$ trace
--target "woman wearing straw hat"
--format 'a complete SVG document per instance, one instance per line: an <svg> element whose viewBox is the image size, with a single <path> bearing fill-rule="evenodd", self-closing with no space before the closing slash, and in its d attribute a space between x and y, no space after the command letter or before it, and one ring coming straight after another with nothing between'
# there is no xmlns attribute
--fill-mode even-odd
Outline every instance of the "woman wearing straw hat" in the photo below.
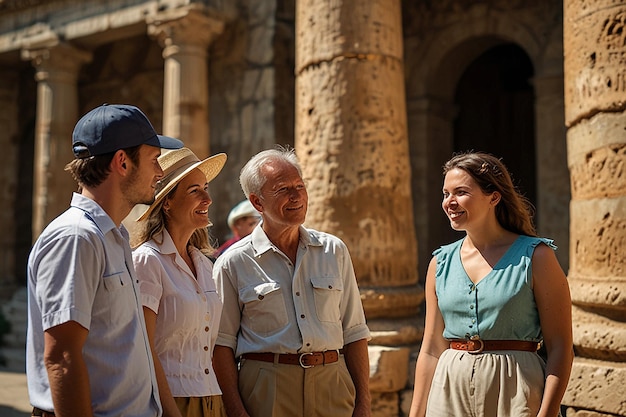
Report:
<svg viewBox="0 0 626 417"><path fill-rule="evenodd" d="M159 162L165 174L157 186L155 201L139 218L139 234L134 243L133 261L138 276L147 331L152 346L159 391L165 416L201 417L225 416L220 389L212 367L212 355L222 309L212 276L213 263L207 258L214 250L210 243L207 227L211 225L208 216L208 209L212 201L208 193L208 184L221 170L226 160L226 154L218 154L201 161L187 147L160 155Z"/></svg>

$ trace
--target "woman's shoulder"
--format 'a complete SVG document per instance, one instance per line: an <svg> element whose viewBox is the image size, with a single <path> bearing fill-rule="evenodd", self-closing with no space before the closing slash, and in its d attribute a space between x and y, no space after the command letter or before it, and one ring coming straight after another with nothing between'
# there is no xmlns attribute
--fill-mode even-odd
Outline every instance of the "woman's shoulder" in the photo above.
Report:
<svg viewBox="0 0 626 417"><path fill-rule="evenodd" d="M441 255L445 255L454 252L459 249L465 238L465 237L462 238L454 242L444 245L443 245L436 249L432 252L432 255L436 257Z"/></svg>
<svg viewBox="0 0 626 417"><path fill-rule="evenodd" d="M532 236L524 235L520 235L517 240L521 245L525 246L531 250L535 250L540 244L543 244L549 248L553 250L557 250L557 247L552 239L543 237Z"/></svg>

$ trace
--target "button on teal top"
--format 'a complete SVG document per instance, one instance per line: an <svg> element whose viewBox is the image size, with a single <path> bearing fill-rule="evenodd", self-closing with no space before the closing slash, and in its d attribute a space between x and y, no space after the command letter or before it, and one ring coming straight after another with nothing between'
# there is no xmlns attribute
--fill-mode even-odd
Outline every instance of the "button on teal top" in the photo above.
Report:
<svg viewBox="0 0 626 417"><path fill-rule="evenodd" d="M526 236L519 236L490 272L476 284L471 281L461 262L460 250L463 239L437 249L433 253L437 260L436 275L436 292L438 299L438 305L443 317L445 325L443 336L447 339L466 339L476 335L485 340L521 340L540 341L542 337L538 312L532 288L532 277L531 260L535 247L542 242L556 250L553 241L549 239Z"/></svg>

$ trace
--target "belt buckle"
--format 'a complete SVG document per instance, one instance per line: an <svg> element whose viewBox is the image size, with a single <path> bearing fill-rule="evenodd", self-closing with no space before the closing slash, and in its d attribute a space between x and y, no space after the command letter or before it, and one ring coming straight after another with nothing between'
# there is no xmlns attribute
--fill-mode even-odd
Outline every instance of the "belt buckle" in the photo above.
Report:
<svg viewBox="0 0 626 417"><path fill-rule="evenodd" d="M298 358L298 362L300 366L304 369L312 368L315 365L305 365L303 362L303 357L306 355L311 355L312 357L313 353L311 352L304 352L306 353L301 353Z"/></svg>
<svg viewBox="0 0 626 417"><path fill-rule="evenodd" d="M470 338L470 341L476 342L476 341L480 343L479 349L469 350L469 348L467 352L471 354L478 354L483 352L484 350L485 345L483 340L478 336L472 336L474 337Z"/></svg>

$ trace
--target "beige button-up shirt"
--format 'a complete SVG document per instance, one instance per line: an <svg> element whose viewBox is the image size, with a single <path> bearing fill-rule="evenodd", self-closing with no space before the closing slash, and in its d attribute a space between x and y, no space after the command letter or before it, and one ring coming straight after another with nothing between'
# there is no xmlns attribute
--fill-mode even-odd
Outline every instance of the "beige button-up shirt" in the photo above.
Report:
<svg viewBox="0 0 626 417"><path fill-rule="evenodd" d="M228 251L217 259L214 269L214 275L224 307L216 344L231 347L237 356L252 352L295 353L340 349L345 345L358 340L371 338L365 319L352 263L347 247L340 239L332 235L300 227L300 240L295 264L270 242L262 228L258 225L252 234L231 246Z"/></svg>

